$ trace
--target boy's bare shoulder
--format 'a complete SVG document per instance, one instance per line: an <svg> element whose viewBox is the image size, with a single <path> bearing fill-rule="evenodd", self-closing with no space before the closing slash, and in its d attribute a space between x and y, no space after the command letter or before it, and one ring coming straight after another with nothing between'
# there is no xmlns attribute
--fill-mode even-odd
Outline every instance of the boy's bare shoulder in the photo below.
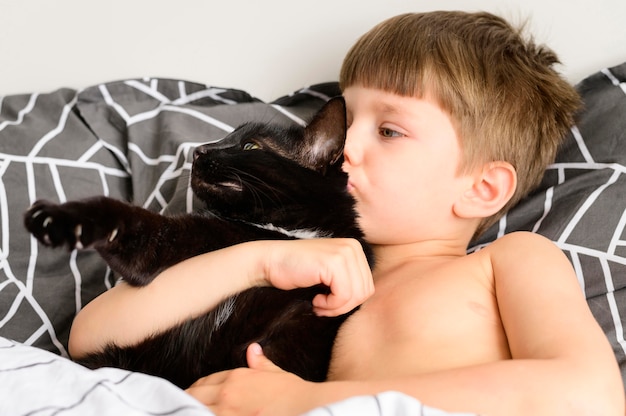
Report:
<svg viewBox="0 0 626 416"><path fill-rule="evenodd" d="M540 242L554 244L551 240L539 234L533 232L527 231L516 231L504 235L495 240L494 243L500 243L504 242L508 243L515 242Z"/></svg>
<svg viewBox="0 0 626 416"><path fill-rule="evenodd" d="M528 283L532 280L539 284L544 279L541 277L551 273L553 280L567 279L571 280L575 275L571 264L563 252L554 242L543 236L530 232L514 232L500 237L491 244L476 253L489 263L494 281L499 281L513 279L521 279Z"/></svg>
<svg viewBox="0 0 626 416"><path fill-rule="evenodd" d="M517 231L505 235L497 239L484 249L492 256L506 256L511 255L517 257L523 257L524 255L539 254L546 251L550 254L562 253L555 243L542 235L536 233L525 231Z"/></svg>

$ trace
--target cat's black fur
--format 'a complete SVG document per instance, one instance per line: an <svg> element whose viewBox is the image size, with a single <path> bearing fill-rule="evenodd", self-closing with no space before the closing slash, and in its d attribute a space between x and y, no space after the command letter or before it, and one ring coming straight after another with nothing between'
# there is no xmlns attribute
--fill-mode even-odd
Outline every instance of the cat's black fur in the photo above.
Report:
<svg viewBox="0 0 626 416"><path fill-rule="evenodd" d="M314 231L319 236L357 238L362 244L371 262L372 255L357 224L353 199L346 191L347 178L341 167L346 128L345 105L341 97L329 101L306 128L297 127L287 128L258 123L244 124L220 142L200 146L195 150L191 181L192 190L206 205L208 212L171 216L164 216L104 196L60 204L39 200L25 214L25 227L41 242L48 246L91 247L96 249L111 267L131 285L142 286L149 284L157 274L172 265L192 256L245 241L298 238L298 233L282 232L300 230ZM284 291L269 287L251 288L227 299L210 312L148 338L137 345L125 347L109 345L102 351L76 360L91 368L113 366L161 376L184 388L205 375L246 365L245 350L250 343L259 342L267 356L282 368L309 380L320 381L326 379L333 342L338 329L349 314L333 318L315 316L312 310L311 298L328 288L320 287ZM206 278L227 279L226 275Z"/></svg>

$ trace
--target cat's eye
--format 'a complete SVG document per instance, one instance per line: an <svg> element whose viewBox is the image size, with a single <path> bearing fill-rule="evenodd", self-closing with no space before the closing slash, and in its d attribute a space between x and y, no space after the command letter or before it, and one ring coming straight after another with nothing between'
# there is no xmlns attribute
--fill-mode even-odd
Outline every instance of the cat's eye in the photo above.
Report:
<svg viewBox="0 0 626 416"><path fill-rule="evenodd" d="M245 150L253 150L260 149L261 147L261 146L254 142L247 142L243 144L242 149Z"/></svg>

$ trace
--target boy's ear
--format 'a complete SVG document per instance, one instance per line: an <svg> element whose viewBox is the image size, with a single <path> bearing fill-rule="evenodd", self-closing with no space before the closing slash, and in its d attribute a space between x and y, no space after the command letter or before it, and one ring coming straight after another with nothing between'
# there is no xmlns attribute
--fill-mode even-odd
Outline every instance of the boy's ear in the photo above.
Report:
<svg viewBox="0 0 626 416"><path fill-rule="evenodd" d="M455 214L463 218L486 218L498 212L510 199L513 195L515 191L517 183L517 177L515 169L510 163L500 161L487 163L483 167L483 169L476 174L470 188L465 191L454 206L454 210Z"/></svg>

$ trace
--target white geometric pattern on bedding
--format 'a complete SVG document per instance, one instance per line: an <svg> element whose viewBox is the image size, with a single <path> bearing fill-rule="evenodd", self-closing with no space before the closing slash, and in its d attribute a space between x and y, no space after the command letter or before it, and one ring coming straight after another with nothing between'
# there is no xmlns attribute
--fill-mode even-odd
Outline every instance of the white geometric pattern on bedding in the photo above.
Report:
<svg viewBox="0 0 626 416"><path fill-rule="evenodd" d="M111 287L116 278L93 250L67 252L43 248L27 235L22 225L22 212L36 199L44 198L61 202L96 195L107 195L160 211L190 211L193 199L188 188L190 150L199 143L220 139L236 126L246 121L271 118L287 124L311 115L317 104L289 111L280 106L263 103L240 91L217 88L176 80L143 79L102 84L79 92L64 89L47 94L34 94L0 98L0 225L2 232L0 243L0 334L28 345L34 345L67 356L66 346L71 321L80 308L98 294ZM324 92L319 92L315 102L323 102Z"/></svg>
<svg viewBox="0 0 626 416"><path fill-rule="evenodd" d="M21 212L29 203L33 193L27 193L27 169L34 169L36 197L72 199L103 192L157 210L188 210L191 202L186 186L188 165L185 158L191 143L210 141L225 135L224 126L235 126L249 119L291 122L295 119L306 120L336 88L331 86L300 92L271 104L260 103L241 91L211 89L203 85L180 81L147 79L105 84L79 92L62 90L49 94L0 98L0 226L2 230L0 266L0 334L62 353L71 321L77 307L111 285L112 278L96 254L87 252L64 254L60 251L40 250L31 280L23 279L33 267L30 258L32 243L21 227ZM571 259L593 313L610 340L625 377L626 363L624 328L626 313L626 170L626 64L591 75L578 86L587 106L539 189L513 209L477 243L485 244L503 233L518 230L536 231L555 241ZM85 160L92 164L88 169L68 163L33 164L27 157L36 143L47 135L54 138L37 150L41 160ZM0 370L0 410L16 399L12 385L17 379ZM219 97L206 97L177 106L176 100L210 89ZM347 402L329 407L335 413L317 413L323 415L355 414L339 409ZM14 359L0 349L0 364ZM55 383L58 374L48 371L46 382ZM375 403L371 411L376 412L378 400L370 397L363 402ZM58 128L60 117L66 117L63 129ZM27 309L24 305L35 308L39 305L40 314ZM80 279L75 278L73 261L79 271ZM206 120L217 120L224 125L211 124ZM41 323L47 319L54 331ZM56 332L56 342L48 339ZM20 279L21 287L11 278ZM47 400L42 389L41 401ZM99 172L116 172L107 176Z"/></svg>
<svg viewBox="0 0 626 416"><path fill-rule="evenodd" d="M78 98L77 92L65 89L53 94L36 94L4 98L1 103L0 142L0 206L2 238L0 249L0 327L3 334L10 334L26 344L38 344L66 355L67 330L74 315L95 293L110 287L105 268L92 252L63 253L55 259L43 255L37 263L39 247L25 234L22 224L22 210L37 198L49 198L63 201L74 198L81 194L78 188L119 198L125 198L121 185L129 176L100 141L96 140L73 111ZM81 290L84 276L89 276L85 288Z"/></svg>
<svg viewBox="0 0 626 416"><path fill-rule="evenodd" d="M3 229L3 249L26 235L21 227L21 209L37 198L50 198L61 202L94 194L101 194L129 200L157 211L189 211L193 209L193 198L188 189L190 151L196 144L218 139L244 121L257 120L303 124L329 96L337 92L336 86L306 88L271 105L256 102L245 94L179 81L148 79L105 84L77 93L66 89L47 95L33 94L22 99L20 110L11 113L10 100L6 100L0 124L0 207ZM46 292L37 294L38 285L49 285L54 277L46 275L47 266L56 271L64 281L71 280L70 288L64 287L62 293L71 293L69 311L70 318L93 296L111 286L114 280L95 253L42 250L32 241L28 241L27 279L24 284L12 271L17 250L13 250L12 262L7 261L10 250L3 250L5 257L0 269L9 277L0 286L0 295L17 288L18 292L3 299L13 299L11 306L0 320L0 329L12 333L11 323L24 324L24 309L33 310L34 316L27 314L27 323L35 322L34 331L25 324L25 345L0 338L0 415L121 415L209 415L209 411L176 387L161 379L117 369L88 370L63 357L28 345L35 343L67 356L65 340L59 340L56 327L69 328L63 321L52 321L59 311L49 303L66 303L62 295L56 299L44 295L53 287L45 286ZM416 399L392 392L374 396L360 397L314 410L311 415L358 414L388 416L409 412L431 416L449 414L421 405ZM48 120L46 128L33 134L34 124L40 124ZM177 131L178 135L164 138L163 130ZM95 290L84 291L95 279L99 284ZM48 112L46 118L37 113L43 108ZM52 344L40 343L45 334ZM26 183L18 183L21 177L27 177ZM92 254L86 261L80 262L83 256Z"/></svg>

